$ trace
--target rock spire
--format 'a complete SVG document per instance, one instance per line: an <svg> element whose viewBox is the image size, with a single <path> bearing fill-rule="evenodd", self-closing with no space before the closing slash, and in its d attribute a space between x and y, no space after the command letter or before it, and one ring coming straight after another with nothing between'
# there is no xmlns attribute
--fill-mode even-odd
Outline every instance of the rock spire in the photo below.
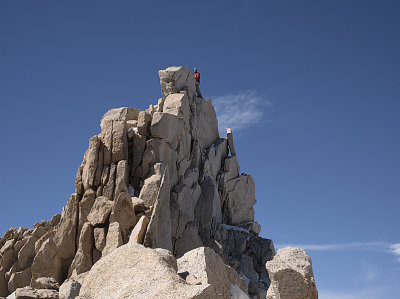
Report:
<svg viewBox="0 0 400 299"><path fill-rule="evenodd" d="M117 298L206 298L266 298L270 280L265 264L275 256L273 241L259 237L260 225L254 220L255 186L252 176L240 172L232 131L228 128L226 137L219 137L217 117L211 101L196 97L193 75L189 69L182 67L172 67L159 71L162 96L156 104L143 111L126 107L109 110L100 121L101 133L91 138L75 180L75 190L60 214L55 216L48 222L36 223L33 229L10 228L0 240L0 297L13 294L14 298L77 298ZM153 282L143 281L152 271L149 267L159 270Z"/></svg>

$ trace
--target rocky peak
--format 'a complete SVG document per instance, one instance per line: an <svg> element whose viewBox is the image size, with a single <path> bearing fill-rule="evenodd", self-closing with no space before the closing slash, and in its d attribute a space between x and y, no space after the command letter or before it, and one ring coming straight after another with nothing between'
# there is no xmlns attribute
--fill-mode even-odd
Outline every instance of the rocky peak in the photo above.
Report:
<svg viewBox="0 0 400 299"><path fill-rule="evenodd" d="M78 285L83 284L80 298L97 298L90 283L96 284L96 290L107 284L98 279L100 273L109 278L113 273L102 273L109 268L118 269L121 265L116 261L113 267L112 261L124 256L131 256L142 260L148 256L157 267L172 274L162 279L165 289L149 292L156 295L142 298L155 298L171 287L171 281L175 281L186 298L212 298L218 294L224 298L229 298L230 283L245 296L253 298L265 298L270 281L265 264L273 259L275 252L272 241L259 237L260 225L254 221L255 187L254 181L250 175L239 173L239 164L235 149L232 131L228 128L226 137L219 137L217 117L211 101L196 97L193 73L186 67L171 67L159 72L162 97L157 104L143 111L126 107L109 110L100 121L101 133L91 138L75 180L76 189L63 209L62 214L54 217L51 221L35 225L35 230L11 229L0 239L0 296L6 296L18 289L34 292L37 287L43 293L43 287L38 287L39 281L48 278L64 286L59 298L76 298L63 296L65 289L79 293ZM202 270L193 262L194 256L203 256ZM121 269L121 277L129 277L129 269ZM136 271L144 271L140 263L135 262ZM133 284L138 282L132 281L130 292L139 290ZM109 280L106 288L117 291ZM219 266L219 270L206 269L214 264ZM188 288L187 284L204 286ZM222 286L216 286L218 280L223 281ZM184 265L180 270L177 265ZM48 292L50 297L55 292Z"/></svg>

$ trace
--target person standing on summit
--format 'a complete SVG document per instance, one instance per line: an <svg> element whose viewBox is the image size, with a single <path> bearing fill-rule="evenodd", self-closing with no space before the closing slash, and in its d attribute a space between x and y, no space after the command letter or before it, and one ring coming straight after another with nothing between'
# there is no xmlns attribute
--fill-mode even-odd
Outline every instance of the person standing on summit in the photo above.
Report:
<svg viewBox="0 0 400 299"><path fill-rule="evenodd" d="M200 73L199 73L197 68L194 68L194 76L195 80L196 92L198 97L203 98L199 88L200 82Z"/></svg>

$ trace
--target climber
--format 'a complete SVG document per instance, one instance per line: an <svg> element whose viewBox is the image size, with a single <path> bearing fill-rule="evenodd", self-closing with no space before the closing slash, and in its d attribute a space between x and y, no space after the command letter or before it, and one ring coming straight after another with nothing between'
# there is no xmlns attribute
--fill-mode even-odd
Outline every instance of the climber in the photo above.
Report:
<svg viewBox="0 0 400 299"><path fill-rule="evenodd" d="M196 92L198 97L203 98L199 88L200 82L200 74L197 69L198 68L194 68L194 76L195 80Z"/></svg>

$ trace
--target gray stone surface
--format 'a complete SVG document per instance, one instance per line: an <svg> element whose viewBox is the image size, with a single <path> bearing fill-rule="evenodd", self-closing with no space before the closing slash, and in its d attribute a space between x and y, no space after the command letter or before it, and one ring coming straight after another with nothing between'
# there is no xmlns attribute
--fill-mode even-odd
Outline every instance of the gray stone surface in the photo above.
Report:
<svg viewBox="0 0 400 299"><path fill-rule="evenodd" d="M109 166L103 169L108 170L108 174L104 174L104 180L106 181L103 185L102 196L104 196L108 198L106 199L112 200L114 199L115 181L117 169L117 164L112 164Z"/></svg>
<svg viewBox="0 0 400 299"><path fill-rule="evenodd" d="M164 102L162 111L166 113L172 114L179 118L183 119L185 123L185 125L189 125L190 112L189 99L186 93L175 93L167 96Z"/></svg>
<svg viewBox="0 0 400 299"><path fill-rule="evenodd" d="M83 196L81 201L79 203L79 212L78 227L77 236L80 236L81 231L83 226L88 220L87 218L89 214L94 203L96 197L96 193L91 189L87 189L89 190L86 190Z"/></svg>
<svg viewBox="0 0 400 299"><path fill-rule="evenodd" d="M81 286L82 285L78 282L74 280L67 280L60 286L59 291L59 299L74 299L78 297L80 292Z"/></svg>
<svg viewBox="0 0 400 299"><path fill-rule="evenodd" d="M163 248L172 251L171 227L170 208L170 190L168 169L164 166L161 166L162 177L158 194L155 203L151 217L147 229L144 241L144 245L148 247L155 248Z"/></svg>
<svg viewBox="0 0 400 299"><path fill-rule="evenodd" d="M117 163L121 160L127 160L128 158L128 142L127 133L126 129L125 122L121 120L114 120L112 126L112 147L111 152L112 154L111 159L112 163Z"/></svg>
<svg viewBox="0 0 400 299"><path fill-rule="evenodd" d="M218 123L215 111L211 101L212 100L208 101L201 98L196 97L195 102L197 114L197 128L199 145L202 149L207 148L213 144L219 137L218 127Z"/></svg>
<svg viewBox="0 0 400 299"><path fill-rule="evenodd" d="M190 284L210 285L210 293L212 294L210 298L230 298L230 285L234 284L238 286L247 294L247 286L245 280L241 277L238 274L234 269L226 265L220 256L211 249L207 247L199 247L188 252L177 260L178 267L178 271L182 276L186 276L186 281Z"/></svg>
<svg viewBox="0 0 400 299"><path fill-rule="evenodd" d="M138 116L138 133L143 136L148 136L150 132L150 126L152 118L152 116L151 114L141 110Z"/></svg>
<svg viewBox="0 0 400 299"><path fill-rule="evenodd" d="M79 239L78 248L69 270L69 275L75 270L77 275L78 275L87 271L92 267L93 263L93 258L92 253L94 245L94 241L93 228L90 222L86 222L83 226Z"/></svg>
<svg viewBox="0 0 400 299"><path fill-rule="evenodd" d="M160 187L161 183L162 175L159 171L159 173L156 173L144 180L144 184L139 195L139 198L143 200L144 204L147 206L153 206L156 202Z"/></svg>
<svg viewBox="0 0 400 299"><path fill-rule="evenodd" d="M123 241L125 243L127 243L129 235L132 230L135 226L136 222L136 217L134 208L132 202L131 198L128 192L123 192L118 194L119 195L114 204L110 217L110 223L117 222L119 223Z"/></svg>
<svg viewBox="0 0 400 299"><path fill-rule="evenodd" d="M87 219L93 227L94 226L104 224L107 222L112 210L114 203L113 201L108 200L108 198L103 196L96 198L95 202L91 210L91 211L87 217Z"/></svg>
<svg viewBox="0 0 400 299"><path fill-rule="evenodd" d="M43 277L50 277L54 278L57 282L61 283L64 279L66 275L65 271L67 270L61 259L58 254L56 246L52 238L49 238L43 243L39 250L34 259L31 267L32 275L32 281L34 281L38 278Z"/></svg>
<svg viewBox="0 0 400 299"><path fill-rule="evenodd" d="M18 288L22 288L30 285L31 279L31 271L30 267L27 268L19 272L12 273L9 280L8 284L8 288L9 292L13 292Z"/></svg>
<svg viewBox="0 0 400 299"><path fill-rule="evenodd" d="M236 154L235 148L233 140L233 136L231 128L227 128L227 137L230 151L231 155L231 156L235 156Z"/></svg>
<svg viewBox="0 0 400 299"><path fill-rule="evenodd" d="M132 158L132 167L131 174L133 177L136 169L141 163L143 156L146 144L146 137L137 133L134 133L133 136Z"/></svg>
<svg viewBox="0 0 400 299"><path fill-rule="evenodd" d="M138 120L138 116L140 112L140 110L133 108L126 107L122 107L120 108L112 109L105 113L101 120L102 124L105 121L112 121L117 120L121 121Z"/></svg>
<svg viewBox="0 0 400 299"><path fill-rule="evenodd" d="M109 225L109 227L106 239L106 244L102 252L103 257L110 253L123 244L122 236L119 223L118 222L114 222Z"/></svg>
<svg viewBox="0 0 400 299"><path fill-rule="evenodd" d="M228 181L225 186L224 195L223 202L224 200L224 211L223 209L224 223L234 225L238 225L246 222L250 222L254 221L254 211L253 207L256 202L255 197L255 185L254 181L250 175L243 174L239 177Z"/></svg>
<svg viewBox="0 0 400 299"><path fill-rule="evenodd" d="M151 135L156 138L160 138L164 139L167 143L171 144L178 132L179 118L173 114L160 112L155 112L152 119L151 128Z"/></svg>
<svg viewBox="0 0 400 299"><path fill-rule="evenodd" d="M78 219L79 199L77 194L72 194L70 198L67 203L67 206L63 210L60 224L56 231L54 238L54 242L57 251L57 255L61 258L67 259L71 259L75 256L76 241L77 223Z"/></svg>
<svg viewBox="0 0 400 299"><path fill-rule="evenodd" d="M222 250L221 254L225 261L230 263L239 272L249 275L249 294L254 297L266 297L266 292L270 283L267 271L266 272L265 264L275 256L275 250L272 241L268 239L264 239L259 237L253 233L242 227L223 224L221 224L215 235L216 243L212 247L215 251L217 246Z"/></svg>
<svg viewBox="0 0 400 299"><path fill-rule="evenodd" d="M124 192L128 193L129 179L129 173L130 173L129 169L129 165L127 160L122 160L118 162L116 170L115 187L113 199L115 202L118 198L120 193Z"/></svg>
<svg viewBox="0 0 400 299"><path fill-rule="evenodd" d="M98 136L93 136L89 141L89 147L88 152L86 158L86 162L83 169L82 176L82 181L84 189L85 190L86 190L92 187L94 183L95 175L96 170L98 166L98 159L100 143L100 138L99 140Z"/></svg>
<svg viewBox="0 0 400 299"><path fill-rule="evenodd" d="M144 239L149 221L149 219L147 216L143 215L136 224L132 232L131 233L129 240L129 243L134 243L143 244Z"/></svg>
<svg viewBox="0 0 400 299"><path fill-rule="evenodd" d="M267 299L288 299L292 298L307 299L318 299L318 294L313 274L311 260L304 250L300 248L295 248L287 247L285 248L279 249L276 255L272 261L268 261L266 265L271 281L271 285L267 294Z"/></svg>
<svg viewBox="0 0 400 299"><path fill-rule="evenodd" d="M31 264L36 253L35 250L35 244L38 239L36 236L32 235L33 236L28 237L26 242L24 246L21 249L18 254L18 260L20 269L24 269L30 265Z"/></svg>
<svg viewBox="0 0 400 299"><path fill-rule="evenodd" d="M165 98L170 94L178 93L181 91L187 91L189 98L193 98L195 94L195 85L193 73L187 68L179 66L180 67L170 67L164 70L160 70L159 73L161 89L162 96Z"/></svg>
<svg viewBox="0 0 400 299"><path fill-rule="evenodd" d="M98 228L94 228L94 234L95 244L95 248L100 252L102 252L105 246L106 242L106 228L102 228L100 227Z"/></svg>

